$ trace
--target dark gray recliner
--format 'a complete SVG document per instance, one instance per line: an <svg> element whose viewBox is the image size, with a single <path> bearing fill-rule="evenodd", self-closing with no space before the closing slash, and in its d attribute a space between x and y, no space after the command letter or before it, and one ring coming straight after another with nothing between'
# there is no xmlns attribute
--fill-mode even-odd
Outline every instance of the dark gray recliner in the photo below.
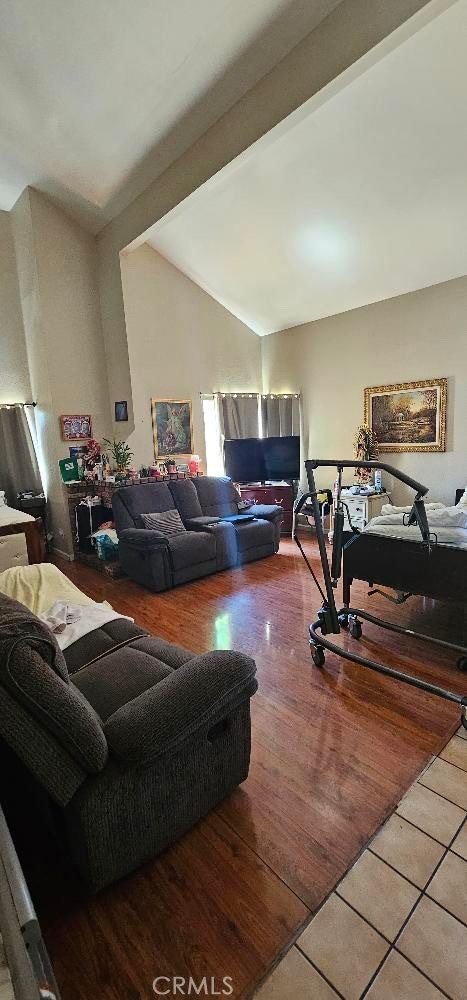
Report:
<svg viewBox="0 0 467 1000"><path fill-rule="evenodd" d="M21 800L31 808L30 825L34 829L34 811L40 804L88 888L95 892L128 873L175 841L247 777L250 757L250 699L257 687L254 661L249 657L226 649L198 655L153 636L127 620L119 618L84 636L61 653L50 630L24 607L0 593L0 773L3 796L12 786L19 787Z"/></svg>
<svg viewBox="0 0 467 1000"><path fill-rule="evenodd" d="M150 484L139 484L118 489L113 496L113 514L119 538L119 557L123 570L135 581L157 592L239 564L272 555L278 551L283 508L275 505L252 505L243 512L246 520L233 523L224 519L238 514L238 496L231 480L226 477L197 477L197 478ZM142 519L143 514L167 512L174 509L178 510L186 530L178 534L167 537L159 531L145 528Z"/></svg>

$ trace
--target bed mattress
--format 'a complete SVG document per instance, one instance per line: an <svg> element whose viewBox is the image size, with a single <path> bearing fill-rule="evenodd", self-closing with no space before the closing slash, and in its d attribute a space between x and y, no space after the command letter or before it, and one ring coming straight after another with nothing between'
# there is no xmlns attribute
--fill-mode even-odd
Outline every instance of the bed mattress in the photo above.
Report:
<svg viewBox="0 0 467 1000"><path fill-rule="evenodd" d="M7 526L14 524L35 521L34 517L26 512L17 510L8 506L8 505L0 503L0 527Z"/></svg>
<svg viewBox="0 0 467 1000"><path fill-rule="evenodd" d="M422 543L420 531L417 525L409 526L390 524L374 524L370 521L364 529L364 533L396 538L405 541L418 542ZM467 550L467 528L453 527L438 527L431 528L433 539L436 535L438 545L448 546Z"/></svg>

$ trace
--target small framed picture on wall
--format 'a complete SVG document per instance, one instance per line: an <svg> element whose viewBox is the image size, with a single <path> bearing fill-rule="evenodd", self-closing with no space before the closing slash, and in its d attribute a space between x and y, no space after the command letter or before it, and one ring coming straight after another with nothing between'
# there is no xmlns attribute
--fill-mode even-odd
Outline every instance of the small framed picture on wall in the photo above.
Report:
<svg viewBox="0 0 467 1000"><path fill-rule="evenodd" d="M92 423L90 415L82 415L75 414L71 415L60 415L60 423L62 440L67 441L71 441L86 440L92 437Z"/></svg>
<svg viewBox="0 0 467 1000"><path fill-rule="evenodd" d="M127 401L116 401L114 405L115 405L115 422L124 422L128 421L128 406Z"/></svg>

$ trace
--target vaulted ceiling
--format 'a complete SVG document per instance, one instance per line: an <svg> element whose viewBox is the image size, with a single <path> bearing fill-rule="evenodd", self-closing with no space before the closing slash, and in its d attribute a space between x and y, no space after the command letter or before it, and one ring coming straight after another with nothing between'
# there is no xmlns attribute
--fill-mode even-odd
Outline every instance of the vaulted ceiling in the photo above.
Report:
<svg viewBox="0 0 467 1000"><path fill-rule="evenodd" d="M467 0L437 5L437 16L420 21L421 27L398 32L352 68L190 196L148 232L147 241L257 333L266 334L467 274Z"/></svg>
<svg viewBox="0 0 467 1000"><path fill-rule="evenodd" d="M9 209L27 184L50 194L81 217L91 229L98 230L143 190L304 37L340 2L336 0L189 0L68 0L0 0L0 209Z"/></svg>

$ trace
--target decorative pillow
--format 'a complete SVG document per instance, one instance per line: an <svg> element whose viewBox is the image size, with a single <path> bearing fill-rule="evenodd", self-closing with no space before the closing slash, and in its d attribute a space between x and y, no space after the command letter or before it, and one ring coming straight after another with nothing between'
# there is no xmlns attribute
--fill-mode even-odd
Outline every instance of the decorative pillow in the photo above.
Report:
<svg viewBox="0 0 467 1000"><path fill-rule="evenodd" d="M160 513L150 513L141 515L141 521L143 522L144 528L156 530L167 537L170 537L187 531L177 510L173 509Z"/></svg>

